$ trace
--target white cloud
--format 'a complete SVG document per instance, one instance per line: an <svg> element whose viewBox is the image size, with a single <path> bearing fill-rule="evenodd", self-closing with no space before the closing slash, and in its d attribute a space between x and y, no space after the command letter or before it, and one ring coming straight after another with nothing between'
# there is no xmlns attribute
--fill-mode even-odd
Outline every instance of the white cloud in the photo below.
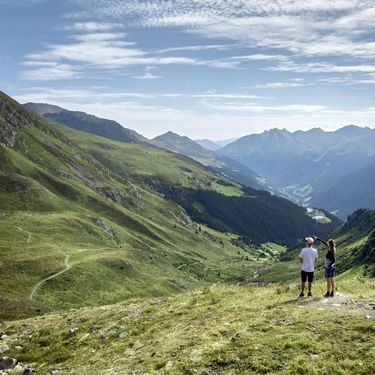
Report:
<svg viewBox="0 0 375 375"><path fill-rule="evenodd" d="M35 62L34 65L36 66L43 66L36 69L20 72L20 79L25 80L41 80L45 81L50 80L73 79L81 78L81 74L76 67L68 64L49 63L41 62ZM33 65L30 61L27 65Z"/></svg>
<svg viewBox="0 0 375 375"><path fill-rule="evenodd" d="M143 76L135 76L132 78L137 79L146 79L144 80L153 79L160 79L163 77L159 76L156 76L150 73L147 73Z"/></svg>
<svg viewBox="0 0 375 375"><path fill-rule="evenodd" d="M158 27L163 28L179 28L187 32L198 34L208 38L215 38L236 40L254 47L262 47L284 49L305 56L309 54L321 56L325 55L354 56L368 58L375 56L375 50L373 46L373 29L375 25L375 6L372 0L315 0L305 1L283 0L173 0L146 1L138 0L92 0L88 3L83 0L74 0L85 8L85 14L97 17L110 17L127 21L129 25L146 28Z"/></svg>
<svg viewBox="0 0 375 375"><path fill-rule="evenodd" d="M117 28L123 28L123 24L119 23L105 23L91 22L88 22L84 23L75 23L72 25L67 25L62 29L69 30L83 31L87 32L106 31L111 30Z"/></svg>
<svg viewBox="0 0 375 375"><path fill-rule="evenodd" d="M248 95L228 94L221 94L211 93L207 93L205 94L199 94L189 95L193 98L224 98L229 99L227 98L240 99L269 99L271 98L258 96L252 95Z"/></svg>
<svg viewBox="0 0 375 375"><path fill-rule="evenodd" d="M253 87L258 88L276 88L295 87L299 87L312 86L315 84L311 83L294 83L286 82L283 82L279 83L275 83L259 84Z"/></svg>
<svg viewBox="0 0 375 375"><path fill-rule="evenodd" d="M329 107L318 105L300 105L298 104L278 106L260 106L253 103L224 103L226 104L211 103L206 99L202 100L202 104L212 109L222 110L227 111L243 111L260 113L265 112L305 112L310 113L315 112L319 112L328 108Z"/></svg>

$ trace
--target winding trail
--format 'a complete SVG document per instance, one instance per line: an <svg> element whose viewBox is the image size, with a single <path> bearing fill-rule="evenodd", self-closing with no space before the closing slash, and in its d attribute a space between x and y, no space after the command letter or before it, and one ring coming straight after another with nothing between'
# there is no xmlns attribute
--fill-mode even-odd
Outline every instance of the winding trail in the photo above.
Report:
<svg viewBox="0 0 375 375"><path fill-rule="evenodd" d="M31 241L32 234L30 232L26 231L21 228L17 226L15 227L22 232L24 232L28 233L28 236L27 243L30 243Z"/></svg>
<svg viewBox="0 0 375 375"><path fill-rule="evenodd" d="M61 254L65 256L65 262L66 268L63 270L45 279L44 279L35 285L29 297L30 301L33 299L33 296L39 286L48 280L58 276L67 271L70 269L70 266L68 262L69 260L69 255L61 251L57 246L50 244L44 244L51 247L55 249Z"/></svg>

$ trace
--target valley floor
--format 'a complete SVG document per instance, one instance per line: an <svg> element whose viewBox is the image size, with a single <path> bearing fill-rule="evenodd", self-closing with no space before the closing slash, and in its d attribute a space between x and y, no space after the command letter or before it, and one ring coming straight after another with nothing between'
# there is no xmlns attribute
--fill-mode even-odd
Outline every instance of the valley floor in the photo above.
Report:
<svg viewBox="0 0 375 375"><path fill-rule="evenodd" d="M250 284L239 286L216 286L182 293L172 297L128 301L122 304L90 308L72 309L65 312L12 322L3 322L0 326L2 337L0 346L10 349L4 355L21 361L25 366L34 368L37 375L52 374L212 374L375 374L375 279L359 280L352 279L337 281L338 291L336 297L327 299L322 297L325 291L324 283L314 284L314 297L299 299L299 284L283 286Z"/></svg>

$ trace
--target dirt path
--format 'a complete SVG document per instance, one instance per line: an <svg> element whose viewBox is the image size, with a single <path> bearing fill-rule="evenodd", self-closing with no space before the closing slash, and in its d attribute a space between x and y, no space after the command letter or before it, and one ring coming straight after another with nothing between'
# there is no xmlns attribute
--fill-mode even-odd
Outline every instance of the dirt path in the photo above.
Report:
<svg viewBox="0 0 375 375"><path fill-rule="evenodd" d="M19 227L15 227L22 232L24 232L28 233L28 236L27 243L30 243L31 241L32 234L30 232L26 231Z"/></svg>
<svg viewBox="0 0 375 375"><path fill-rule="evenodd" d="M44 279L35 285L29 297L30 301L33 299L33 296L39 286L48 280L58 276L67 271L70 269L70 266L68 262L69 260L69 255L61 251L57 246L50 244L45 244L55 249L61 254L65 256L65 262L66 268L63 270L45 279Z"/></svg>

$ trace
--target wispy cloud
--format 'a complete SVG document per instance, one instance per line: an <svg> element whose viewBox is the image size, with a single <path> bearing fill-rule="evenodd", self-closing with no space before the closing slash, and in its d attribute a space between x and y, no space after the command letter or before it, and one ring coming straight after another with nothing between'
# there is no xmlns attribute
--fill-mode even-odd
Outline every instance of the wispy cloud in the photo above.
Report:
<svg viewBox="0 0 375 375"><path fill-rule="evenodd" d="M105 31L112 30L118 28L124 28L123 24L119 23L110 23L88 22L84 23L80 22L77 22L72 25L68 25L63 27L63 29L67 30L71 30L88 32L92 32Z"/></svg>
<svg viewBox="0 0 375 375"><path fill-rule="evenodd" d="M375 7L373 1L352 0L326 1L318 0L304 1L282 0L241 0L237 1L219 0L176 0L172 2L167 0L148 2L140 0L93 0L89 2L90 9L86 6L85 15L90 14L97 17L110 17L128 20L132 26L141 27L179 28L191 33L199 34L208 38L229 39L247 43L252 46L282 49L304 55L355 55L359 57L368 58L375 55L370 36L375 25ZM74 0L85 8L86 3L82 0Z"/></svg>
<svg viewBox="0 0 375 375"><path fill-rule="evenodd" d="M308 113L319 112L323 110L328 109L328 107L319 105L299 105L299 104L271 106L263 106L257 105L253 103L219 103L211 103L206 99L202 100L202 102L205 105L210 108L223 110L228 111L242 111L259 113L272 112L306 112Z"/></svg>
<svg viewBox="0 0 375 375"><path fill-rule="evenodd" d="M299 87L312 86L315 84L313 83L306 83L288 82L277 82L279 83L275 83L259 84L253 87L256 88L276 88L295 87Z"/></svg>
<svg viewBox="0 0 375 375"><path fill-rule="evenodd" d="M135 76L132 78L137 79L142 79L146 80L153 79L151 80L155 79L159 79L163 78L160 76L156 76L151 73L147 72L149 73L145 73L145 75L141 76Z"/></svg>
<svg viewBox="0 0 375 375"><path fill-rule="evenodd" d="M200 60L195 58L167 56L161 56L157 54L153 54L134 47L136 43L122 40L127 36L123 33L99 33L96 32L79 35L73 35L69 38L73 40L71 43L47 45L43 51L32 53L26 56L27 61L22 64L25 66L30 66L47 63L50 64L55 64L54 71L57 65L65 69L66 74L56 74L52 79L77 78L84 76L87 71L91 69L100 69L104 70L113 69L121 69L125 67L139 65L145 65L149 67L156 65L183 65L206 66L218 68L228 68L233 69L237 68L239 63L228 59L208 60ZM53 70L45 68L42 72L41 70L23 71L20 76L23 79L38 79L43 76L45 80L53 76ZM155 79L161 77L150 74L146 74L142 77L136 77L146 79ZM72 74L78 70L81 74Z"/></svg>

